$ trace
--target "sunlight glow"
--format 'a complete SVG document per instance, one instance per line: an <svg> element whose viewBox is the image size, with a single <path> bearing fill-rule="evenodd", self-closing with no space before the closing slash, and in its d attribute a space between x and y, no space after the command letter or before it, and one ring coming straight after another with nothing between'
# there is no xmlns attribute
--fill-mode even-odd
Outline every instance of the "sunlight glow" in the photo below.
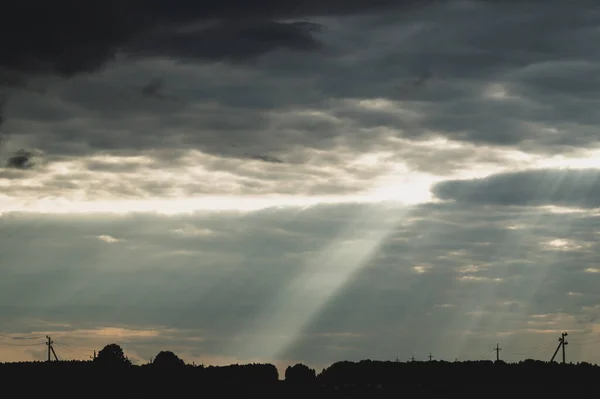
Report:
<svg viewBox="0 0 600 399"><path fill-rule="evenodd" d="M384 113L398 117L402 117L406 121L411 121L416 122L422 117L421 113L407 105L401 101L395 101L384 98L367 98L359 100L351 99L346 99L342 101L344 108L353 108L360 112Z"/></svg>
<svg viewBox="0 0 600 399"><path fill-rule="evenodd" d="M440 180L424 174L412 174L406 171L404 167L398 166L395 172L383 177L378 180L376 188L368 193L372 202L391 201L396 201L405 205L413 205L434 200L430 190L433 183Z"/></svg>
<svg viewBox="0 0 600 399"><path fill-rule="evenodd" d="M432 185L444 179L467 179L484 177L494 173L541 168L600 168L600 150L591 150L572 156L561 155L546 157L513 150L490 152L490 156L507 162L492 162L458 171L454 175L442 177L413 170L399 159L396 149L408 146L406 140L389 137L389 149L352 156L348 155L347 168L380 172L365 191L341 195L269 194L269 186L265 185L265 194L243 195L248 176L269 176L268 168L275 168L276 173L289 173L289 165L268 165L236 159L231 159L190 151L180 155L180 163L166 168L157 163L151 154L140 156L114 156L104 155L75 160L50 163L33 174L27 174L20 178L0 177L0 212L64 213L102 213L123 214L135 212L146 212L170 215L191 213L199 211L233 211L248 212L274 207L293 207L304 208L319 204L369 203L392 202L407 205L412 205L435 201L430 190ZM440 138L410 144L419 152L452 151L469 151L468 145ZM356 106L370 109L387 110L399 106L387 100L366 100L356 102ZM155 197L137 188L138 183L162 188L163 192ZM329 174L343 173L334 166L321 165L319 169ZM190 195L187 187L193 187L202 181L198 193L208 189L207 194ZM68 183L66 191L56 186L56 181ZM555 208L554 212L574 212L577 210ZM123 187L129 187L130 193L119 193ZM209 194L211 187L216 187L218 194ZM239 176L236 170L244 171ZM212 164L221 165L213 169Z"/></svg>
<svg viewBox="0 0 600 399"><path fill-rule="evenodd" d="M101 235L96 238L107 243L115 243L121 241L109 235Z"/></svg>
<svg viewBox="0 0 600 399"><path fill-rule="evenodd" d="M595 274L600 273L600 268L589 268L585 269L585 272L588 273L593 273Z"/></svg>
<svg viewBox="0 0 600 399"><path fill-rule="evenodd" d="M583 152L576 157L572 156L556 155L556 156L532 159L533 164L532 167L539 168L579 169L600 168L600 150L589 150Z"/></svg>
<svg viewBox="0 0 600 399"><path fill-rule="evenodd" d="M415 273L419 274L423 274L428 272L431 267L430 265L416 265L412 268Z"/></svg>
<svg viewBox="0 0 600 399"><path fill-rule="evenodd" d="M582 249L588 245L584 243L579 243L575 241L571 240L563 239L554 239L547 242L545 246L547 250L564 251L573 251Z"/></svg>
<svg viewBox="0 0 600 399"><path fill-rule="evenodd" d="M472 282L503 282L504 280L505 279L499 278L494 278L479 276L469 275L465 275L457 278L459 281Z"/></svg>
<svg viewBox="0 0 600 399"><path fill-rule="evenodd" d="M430 175L411 172L405 165L386 161L395 154L390 151L360 155L348 163L348 167L359 170L384 168L390 172L373 181L370 189L352 194L340 195L282 195L278 194L248 195L234 193L243 189L243 178L230 172L204 170L202 166L181 166L172 170L146 169L142 172L110 172L111 165L121 167L128 165L137 166L147 166L153 162L149 157L94 157L84 161L68 161L51 164L46 169L31 177L14 181L0 178L0 186L10 187L14 191L20 189L28 197L0 194L0 212L22 212L64 214L100 213L123 214L135 212L148 212L168 215L193 213L199 211L232 211L249 212L274 207L308 207L319 204L376 203L392 201L404 204L417 204L431 200L430 186L437 180ZM135 184L154 184L168 188L171 194L160 198L150 197L140 194L139 198L132 198L112 192L111 187L126 183L135 190ZM201 180L209 186L214 184L219 188L233 193L221 195L208 194L191 196L185 193L185 187L196 183ZM45 192L45 184L52 186L54 179L63 180L73 173L75 179L86 180L75 183L82 188L63 192ZM203 154L189 153L187 162L192 163ZM101 171L88 171L85 166L94 162ZM244 165L244 169L260 172L259 165ZM96 190L92 196L85 187L90 187ZM335 168L328 172L335 174ZM74 171L82 171L77 176Z"/></svg>
<svg viewBox="0 0 600 399"><path fill-rule="evenodd" d="M232 196L226 197L208 196L180 199L158 199L79 201L58 198L50 199L43 199L27 202L20 202L10 198L0 196L0 209L4 212L29 212L47 214L85 214L89 213L114 214L123 214L141 212L169 215L193 213L199 211L234 211L249 212L274 207L304 207L322 204L369 202L369 198L364 196L346 197L305 197L283 196L245 197Z"/></svg>

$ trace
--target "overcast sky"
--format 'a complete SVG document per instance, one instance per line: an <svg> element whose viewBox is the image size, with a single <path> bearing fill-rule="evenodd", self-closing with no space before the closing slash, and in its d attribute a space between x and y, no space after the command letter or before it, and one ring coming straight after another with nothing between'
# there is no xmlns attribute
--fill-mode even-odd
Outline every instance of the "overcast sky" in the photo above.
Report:
<svg viewBox="0 0 600 399"><path fill-rule="evenodd" d="M170 0L81 2L54 0L51 5L7 0L0 23L6 33L0 37L1 150L0 158L0 361L45 359L44 336L52 335L58 357L83 359L114 341L136 362L145 363L161 350L172 350L188 362L211 364L271 362L282 368L300 361L319 369L338 360L433 358L446 360L495 359L494 346L500 342L502 359L513 361L529 358L550 360L562 331L568 331L567 360L600 362L600 243L600 112L600 7L592 1L430 1L370 0L202 1Z"/></svg>

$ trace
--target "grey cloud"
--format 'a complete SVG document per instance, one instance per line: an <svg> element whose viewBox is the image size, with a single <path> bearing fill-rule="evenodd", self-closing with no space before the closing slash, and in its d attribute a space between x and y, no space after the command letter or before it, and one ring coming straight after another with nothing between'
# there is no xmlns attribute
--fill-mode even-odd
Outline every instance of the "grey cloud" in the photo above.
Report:
<svg viewBox="0 0 600 399"><path fill-rule="evenodd" d="M147 84L142 87L141 91L144 96L153 97L157 97L161 98L163 97L162 92L163 86L164 88L164 83L162 79L161 79L156 78L152 80Z"/></svg>
<svg viewBox="0 0 600 399"><path fill-rule="evenodd" d="M416 5L412 0L397 2L386 0L366 2L362 1L325 3L315 1L287 2L284 6L271 1L250 7L239 1L193 3L185 0L167 3L161 0L149 2L139 1L124 3L111 0L96 4L81 4L66 0L54 1L51 6L39 4L23 4L15 0L10 0L5 4L0 23L7 33L0 41L3 55L0 59L0 90L13 87L27 87L29 78L38 75L55 75L68 78L101 70L105 65L126 54L140 56L174 57L178 59L211 60L247 60L278 48L313 50L322 47L312 33L314 24L306 21L282 22L282 18L305 19L312 16L360 13L385 8L400 8Z"/></svg>
<svg viewBox="0 0 600 399"><path fill-rule="evenodd" d="M104 160L100 157L76 159L76 163L61 165L71 169L69 174L54 173L51 168L59 162L74 161L69 157L45 157L45 164L38 165L35 175L26 175L15 170L0 172L0 179L11 180L28 177L33 184L17 184L6 187L4 193L12 198L37 197L68 197L84 190L88 199L135 198L179 198L183 195L190 196L207 195L252 195L273 194L296 195L331 195L356 194L371 188L379 174L386 173L388 166L379 164L370 166L351 165L352 154L340 153L334 157L316 158L300 154L301 159L282 160L270 155L241 156L237 159L214 157L193 157L188 154L166 149L158 151L148 151L134 155L144 155L143 159L123 157ZM118 153L111 155L132 155L132 153Z"/></svg>
<svg viewBox="0 0 600 399"><path fill-rule="evenodd" d="M315 51L321 48L320 43L312 36L312 32L319 28L316 24L305 22L250 21L250 22L239 21L235 23L209 25L200 29L182 32L159 32L153 36L146 37L128 46L127 53L136 57L149 57L153 56L168 57L185 60L227 60L237 62L245 61L278 48L289 48L293 50Z"/></svg>
<svg viewBox="0 0 600 399"><path fill-rule="evenodd" d="M128 162L104 162L100 161L88 160L85 165L86 169L93 172L97 171L102 172L123 173L127 173L139 171L142 167L142 165L136 163ZM70 177L74 178L77 176L72 176Z"/></svg>
<svg viewBox="0 0 600 399"><path fill-rule="evenodd" d="M152 326L192 331L204 337L214 353L222 353L238 339L251 339L255 320L271 307L282 287L305 271L311 259L319 259L319 252L334 244L337 251L345 250L341 240L354 218L364 215L358 236L383 227L368 218L369 211L380 212L379 206L341 205L312 207L306 210L274 209L250 213L221 213L166 217L139 214L127 216L75 216L3 215L2 272L0 298L5 305L0 311L6 327L23 332L26 319L38 318L71 324L73 328L125 325L141 328ZM477 331L478 345L489 346L484 337L499 331L513 331L519 337L533 314L567 312L585 325L591 315L582 306L593 306L599 299L595 288L600 275L584 272L598 263L596 232L600 219L590 214L554 214L528 208L519 210L501 208L456 206L449 204L431 204L411 209L391 231L376 255L368 261L341 291L335 292L283 357L305 354L306 362L330 362L334 357L383 355L393 345L401 353L439 349L451 339L465 355L476 356L475 349L459 348L466 330ZM563 251L545 248L547 241L566 238L583 246L580 250ZM320 267L324 279L333 266L325 258ZM120 241L110 244L96 239L100 235L111 235ZM33 252L22 249L25 243L38 249ZM568 292L581 292L581 297L566 297ZM389 208L384 212L407 212L400 208ZM424 273L412 268L423 265ZM344 332L348 338L335 337ZM58 234L65 239L53 240Z"/></svg>
<svg viewBox="0 0 600 399"><path fill-rule="evenodd" d="M265 162L272 163L284 163L284 161L283 161L278 158L272 156L266 155L252 155L251 158Z"/></svg>
<svg viewBox="0 0 600 399"><path fill-rule="evenodd" d="M35 153L31 151L24 150L20 150L11 156L10 156L7 162L6 167L14 169L26 170L31 169L36 165L33 160Z"/></svg>
<svg viewBox="0 0 600 399"><path fill-rule="evenodd" d="M446 181L439 183L433 188L433 192L439 199L455 201L463 203L527 206L539 206L550 205L580 208L600 208L600 171L596 169L587 170L534 170L493 175L488 177L474 180L464 180Z"/></svg>
<svg viewBox="0 0 600 399"><path fill-rule="evenodd" d="M196 148L219 156L238 157L265 153L287 161L304 148L330 151L345 147L353 151L367 151L385 148L385 136L392 135L417 140L440 136L484 146L516 147L531 152L571 152L596 146L597 105L594 94L597 53L583 44L567 48L564 42L591 43L593 10L584 3L565 5L554 3L541 11L534 5L442 2L428 8L418 8L398 20L377 15L317 19L324 28L315 34L331 53L290 54L270 53L250 64L233 66L222 64L177 65L161 60L117 63L101 75L75 79L69 86L53 86L51 94L62 100L53 103L54 112L44 111L32 94L14 94L7 109L10 129L18 133L32 130L32 120L41 121L37 140L46 151L71 155L100 150L133 152L151 148ZM169 77L169 89L177 101L159 101L155 98L139 98L139 89L158 74ZM350 99L393 99L388 110L357 106ZM402 154L414 167L435 171L449 170L425 159ZM474 146L451 162L458 168L477 156ZM507 91L505 97L489 97L494 84ZM398 89L425 77L425 83L407 90Z"/></svg>

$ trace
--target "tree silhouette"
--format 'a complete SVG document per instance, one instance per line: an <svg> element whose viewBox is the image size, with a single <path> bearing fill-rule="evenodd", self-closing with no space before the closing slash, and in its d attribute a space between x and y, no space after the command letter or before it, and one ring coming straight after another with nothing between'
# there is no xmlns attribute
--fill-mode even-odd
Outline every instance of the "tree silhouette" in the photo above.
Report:
<svg viewBox="0 0 600 399"><path fill-rule="evenodd" d="M103 349L99 351L97 356L94 361L98 364L104 367L113 368L127 368L131 366L131 362L125 355L122 348L118 344L113 343L113 344L106 345Z"/></svg>
<svg viewBox="0 0 600 399"><path fill-rule="evenodd" d="M179 358L176 354L170 351L162 351L157 354L151 366L163 369L176 369L185 366L185 364L183 360Z"/></svg>
<svg viewBox="0 0 600 399"><path fill-rule="evenodd" d="M308 366L299 363L293 366L287 366L285 373L285 381L296 384L310 384L316 382L317 379L315 370L308 367Z"/></svg>

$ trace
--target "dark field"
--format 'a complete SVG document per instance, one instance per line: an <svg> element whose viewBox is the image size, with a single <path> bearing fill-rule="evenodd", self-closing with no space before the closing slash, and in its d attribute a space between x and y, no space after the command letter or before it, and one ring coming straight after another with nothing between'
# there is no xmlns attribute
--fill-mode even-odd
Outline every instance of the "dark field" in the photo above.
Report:
<svg viewBox="0 0 600 399"><path fill-rule="evenodd" d="M279 376L275 367L269 364L236 365L216 367L173 365L114 366L91 361L66 361L7 363L0 364L0 374L6 390L9 386L15 396L51 395L93 397L174 397L179 396L214 397L228 395L294 397L398 397L410 394L425 397L441 397L445 395L478 396L512 395L521 396L559 394L579 395L596 393L600 387L600 367L588 364L562 364L528 360L515 364L488 361L476 362L383 362L366 360L359 362L337 362L318 374L303 365L288 368L285 376Z"/></svg>

